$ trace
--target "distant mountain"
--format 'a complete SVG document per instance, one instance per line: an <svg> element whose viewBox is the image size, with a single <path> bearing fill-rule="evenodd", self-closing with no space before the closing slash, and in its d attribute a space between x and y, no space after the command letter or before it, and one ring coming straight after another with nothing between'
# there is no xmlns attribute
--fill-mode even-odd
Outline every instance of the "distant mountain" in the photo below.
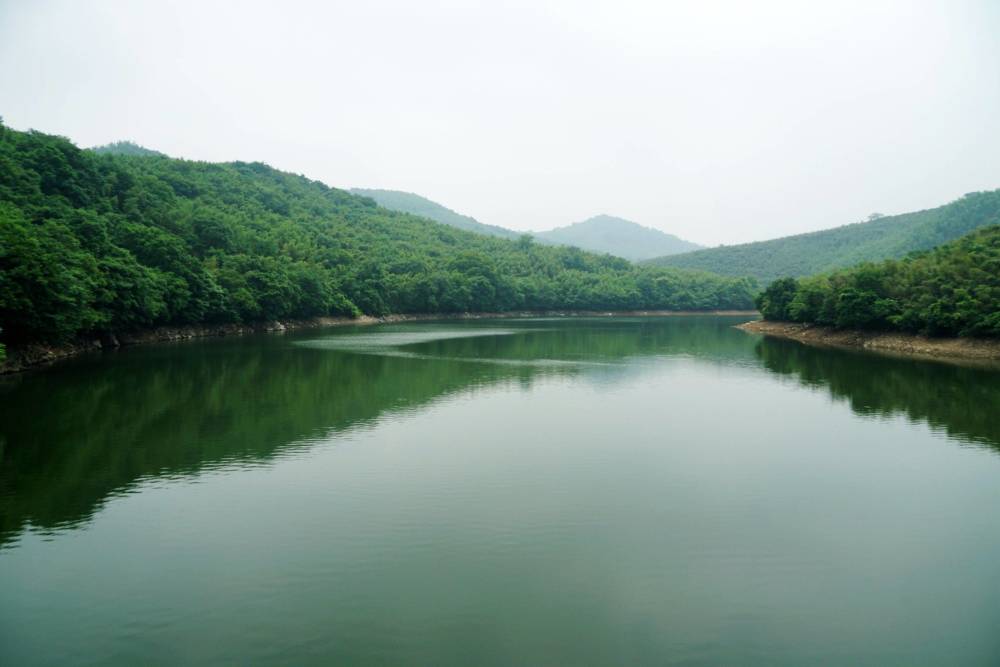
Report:
<svg viewBox="0 0 1000 667"><path fill-rule="evenodd" d="M520 237L521 233L501 227L482 223L471 217L460 214L437 203L415 194L401 191L377 189L368 189L354 188L349 191L353 194L368 197L384 208L415 215L426 218L457 228L482 234L512 239Z"/></svg>
<svg viewBox="0 0 1000 667"><path fill-rule="evenodd" d="M611 254L635 261L696 250L703 246L678 238L679 237L620 218L607 215L599 215L577 223L535 234L539 240L562 245L569 245L592 251Z"/></svg>
<svg viewBox="0 0 1000 667"><path fill-rule="evenodd" d="M99 154L107 154L133 156L156 157L169 157L163 153L149 149L130 141L119 141L91 148L90 150Z"/></svg>
<svg viewBox="0 0 1000 667"><path fill-rule="evenodd" d="M864 262L902 257L914 251L925 250L958 238L978 228L1000 223L1000 190L967 194L960 199L938 208L898 215L881 217L832 229L752 243L714 248L650 260L649 264L701 270L729 276L752 276L766 284L780 277L798 277L826 272Z"/></svg>
<svg viewBox="0 0 1000 667"><path fill-rule="evenodd" d="M613 255L634 261L694 250L703 247L662 232L614 216L600 215L582 222L544 232L531 232L536 240L542 244L574 246L586 250ZM520 238L524 233L493 225L482 223L471 217L460 214L437 203L415 194L392 190L354 188L349 191L353 194L369 197L382 207L423 217L463 230L510 239Z"/></svg>

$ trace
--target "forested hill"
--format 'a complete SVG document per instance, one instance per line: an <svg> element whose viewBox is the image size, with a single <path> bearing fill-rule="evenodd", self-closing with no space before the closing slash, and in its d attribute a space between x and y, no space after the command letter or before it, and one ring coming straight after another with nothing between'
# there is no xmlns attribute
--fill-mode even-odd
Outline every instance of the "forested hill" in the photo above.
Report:
<svg viewBox="0 0 1000 667"><path fill-rule="evenodd" d="M913 251L925 250L957 238L978 228L1000 222L1000 190L968 194L956 201L934 209L886 217L827 230L766 241L704 250L651 260L649 264L703 270L731 276L751 275L764 284L783 276L797 277L821 273L863 262L902 257Z"/></svg>
<svg viewBox="0 0 1000 667"><path fill-rule="evenodd" d="M167 157L164 153L149 149L130 141L119 141L91 148L92 151L99 154L105 154L135 156L160 157Z"/></svg>
<svg viewBox="0 0 1000 667"><path fill-rule="evenodd" d="M632 265L625 260L568 248L539 246L527 238L514 241L466 232L413 216L376 207L374 201L257 163L202 163L160 157L102 154L78 149L66 139L0 126L0 325L4 341L65 340L77 335L140 329L162 324L270 320L336 314L436 313L525 309L727 309L752 307L753 281L701 273Z"/></svg>
<svg viewBox="0 0 1000 667"><path fill-rule="evenodd" d="M409 213L436 221L462 230L511 239L518 239L522 234L513 230L480 222L470 216L462 215L435 202L415 194L401 191L390 190L353 188L349 191L354 194L369 197L381 206L396 211Z"/></svg>
<svg viewBox="0 0 1000 667"><path fill-rule="evenodd" d="M893 330L934 335L1000 337L1000 226L991 226L927 252L917 253L900 261L888 260L878 263L869 263L830 274L801 279L785 278L774 281L759 297L758 304L765 319L813 323L843 328Z"/></svg>
<svg viewBox="0 0 1000 667"><path fill-rule="evenodd" d="M696 250L701 246L653 228L646 227L631 221L608 215L598 215L583 221L548 231L535 233L539 240L558 244L575 246L585 250L607 253L635 261Z"/></svg>

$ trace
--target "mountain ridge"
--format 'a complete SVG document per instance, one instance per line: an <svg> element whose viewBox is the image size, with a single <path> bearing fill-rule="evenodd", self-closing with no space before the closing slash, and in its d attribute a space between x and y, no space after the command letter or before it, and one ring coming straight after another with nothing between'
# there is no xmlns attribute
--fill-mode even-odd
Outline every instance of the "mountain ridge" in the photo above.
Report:
<svg viewBox="0 0 1000 667"><path fill-rule="evenodd" d="M660 230L609 214L600 214L579 222L545 231L523 232L481 222L470 216L464 215L418 194L398 190L351 188L350 193L368 197L383 207L428 218L464 230L514 240L528 233L542 244L573 246L588 251L609 254L634 261L697 249L703 247Z"/></svg>

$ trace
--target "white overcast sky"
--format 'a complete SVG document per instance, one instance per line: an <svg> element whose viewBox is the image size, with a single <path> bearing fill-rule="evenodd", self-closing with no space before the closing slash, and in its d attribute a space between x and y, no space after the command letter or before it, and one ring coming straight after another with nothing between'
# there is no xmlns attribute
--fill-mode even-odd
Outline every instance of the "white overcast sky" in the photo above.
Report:
<svg viewBox="0 0 1000 667"><path fill-rule="evenodd" d="M548 229L604 212L624 217L709 245L769 238L857 221L872 211L901 212L939 205L970 191L1000 188L1000 0L772 2L377 2L141 2L0 0L0 113L8 126L65 135L83 147L126 138L175 156L211 161L258 160L341 187L374 187L413 191L486 222L518 229Z"/></svg>

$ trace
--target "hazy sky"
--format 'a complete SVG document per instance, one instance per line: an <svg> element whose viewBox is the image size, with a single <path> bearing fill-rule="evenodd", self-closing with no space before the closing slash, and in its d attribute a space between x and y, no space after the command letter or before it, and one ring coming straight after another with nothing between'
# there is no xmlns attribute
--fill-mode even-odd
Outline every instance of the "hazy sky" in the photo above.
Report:
<svg viewBox="0 0 1000 667"><path fill-rule="evenodd" d="M341 187L376 187L414 191L485 222L521 229L547 229L605 211L709 245L767 238L857 221L872 211L901 212L939 205L970 191L1000 188L1000 3L996 0L777 2L416 2L50 2L43 0L0 0L0 113L8 126L65 135L83 147L126 138L175 156L206 160L258 160Z"/></svg>

